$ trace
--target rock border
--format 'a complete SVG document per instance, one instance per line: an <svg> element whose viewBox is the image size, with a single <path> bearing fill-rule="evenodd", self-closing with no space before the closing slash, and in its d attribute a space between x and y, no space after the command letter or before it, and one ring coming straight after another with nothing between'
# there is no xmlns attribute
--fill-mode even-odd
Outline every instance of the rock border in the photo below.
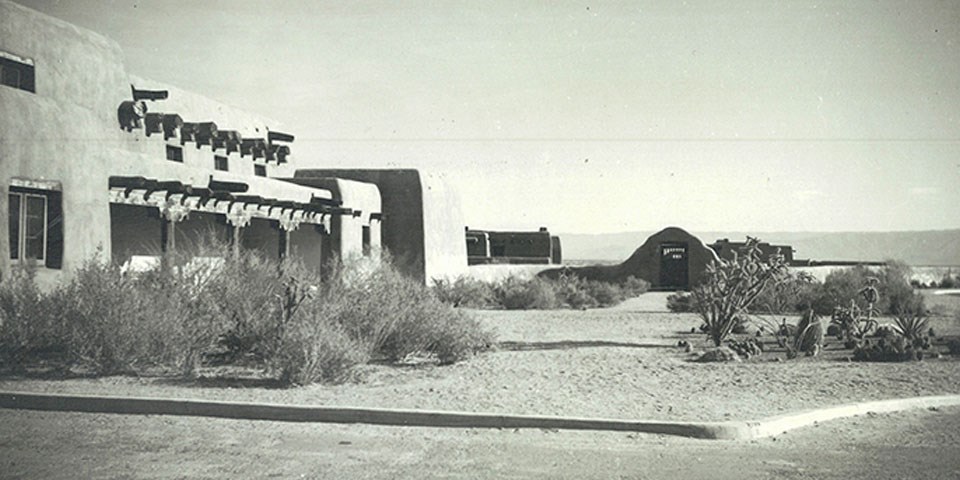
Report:
<svg viewBox="0 0 960 480"><path fill-rule="evenodd" d="M153 415L199 416L236 419L295 422L356 423L380 425L458 428L494 428L507 429L526 428L619 431L661 434L715 440L746 440L768 437L817 423L869 413L883 413L912 409L960 405L960 395L946 395L863 402L770 417L756 421L693 422L655 421L634 421L607 419L394 409L291 405L154 398L51 394L23 392L0 392L0 408L48 411Z"/></svg>

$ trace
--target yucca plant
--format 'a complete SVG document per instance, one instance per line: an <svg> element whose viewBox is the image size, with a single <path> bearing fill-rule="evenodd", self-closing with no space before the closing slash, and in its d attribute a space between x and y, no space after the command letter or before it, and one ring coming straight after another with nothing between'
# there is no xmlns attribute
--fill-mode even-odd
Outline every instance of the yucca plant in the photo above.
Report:
<svg viewBox="0 0 960 480"><path fill-rule="evenodd" d="M924 304L923 297L916 294L903 305L898 308L894 316L894 323L893 328L907 339L912 341L923 337L928 327L928 321L927 314Z"/></svg>

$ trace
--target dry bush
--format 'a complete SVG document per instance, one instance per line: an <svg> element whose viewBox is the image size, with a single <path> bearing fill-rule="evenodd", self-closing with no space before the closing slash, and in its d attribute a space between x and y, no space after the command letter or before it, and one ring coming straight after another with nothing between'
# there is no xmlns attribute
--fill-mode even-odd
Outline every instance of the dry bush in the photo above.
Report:
<svg viewBox="0 0 960 480"><path fill-rule="evenodd" d="M318 300L325 303L330 316L347 331L356 342L364 347L369 357L399 361L414 353L436 354L441 362L449 363L468 356L472 351L483 348L490 343L488 334L482 332L479 325L464 314L437 299L427 288L417 282L405 277L386 262L375 268L360 268L347 261L344 267L336 269L325 285Z"/></svg>
<svg viewBox="0 0 960 480"><path fill-rule="evenodd" d="M15 268L0 282L0 364L18 370L30 359L44 353L65 351L65 337L62 326L62 316L57 310L57 305L50 303L49 298L56 293L47 294L41 291L35 283L35 270L29 267Z"/></svg>
<svg viewBox="0 0 960 480"><path fill-rule="evenodd" d="M369 360L368 351L348 331L345 327L331 319L336 313L328 309L332 306L321 302L308 302L294 315L292 321L286 326L275 350L268 360L268 364L282 383L290 385L306 385L318 382L337 382L346 378L353 367Z"/></svg>
<svg viewBox="0 0 960 480"><path fill-rule="evenodd" d="M479 280L466 277L459 277L452 281L440 279L435 279L432 288L433 292L440 301L455 307L483 309L491 309L500 307L492 284Z"/></svg>
<svg viewBox="0 0 960 480"><path fill-rule="evenodd" d="M554 309L560 306L557 293L558 286L555 282L537 277L527 280L520 279L515 277L509 277L495 287L496 296L500 305L505 309L514 310Z"/></svg>

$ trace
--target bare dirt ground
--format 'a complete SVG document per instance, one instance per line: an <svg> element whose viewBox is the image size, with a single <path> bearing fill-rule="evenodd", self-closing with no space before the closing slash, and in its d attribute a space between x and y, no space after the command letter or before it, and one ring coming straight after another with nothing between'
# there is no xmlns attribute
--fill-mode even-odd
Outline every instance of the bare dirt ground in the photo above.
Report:
<svg viewBox="0 0 960 480"><path fill-rule="evenodd" d="M614 309L583 311L474 311L484 324L499 332L500 348L452 366L419 365L407 366L368 365L359 372L362 380L333 386L317 385L292 389L266 388L261 380L228 380L210 377L192 381L145 377L52 380L14 377L0 378L0 389L6 390L306 404L635 419L696 420L747 420L788 412L866 400L960 393L960 358L948 355L920 362L890 363L862 363L845 361L849 353L834 341L820 357L778 361L786 356L776 349L744 363L704 364L690 362L693 356L675 346L681 338L706 347L705 336L688 332L700 323L696 315L655 312L662 309L663 294L649 294ZM939 334L960 334L960 326L954 317L933 319Z"/></svg>
<svg viewBox="0 0 960 480"><path fill-rule="evenodd" d="M444 429L238 421L208 418L108 415L0 410L0 477L7 478L263 478L794 478L960 478L960 407L857 417L801 429L776 438L747 442L707 441L652 435L571 431ZM452 366L366 366L361 381L339 385L284 389L268 388L259 380L202 379L188 382L159 378L122 377L58 380L11 377L0 378L0 389L114 395L196 398L284 403L411 408L634 419L704 420L746 419L861 400L960 393L960 359L952 357L896 364L854 363L844 360L848 353L831 344L820 357L778 361L783 351L768 351L762 357L736 364L699 364L675 345L679 338L705 345L705 337L688 333L700 323L696 316L664 313L663 294L648 294L614 309L587 311L521 312L471 312L499 333L500 349ZM941 335L960 335L960 325L954 315L933 320Z"/></svg>
<svg viewBox="0 0 960 480"><path fill-rule="evenodd" d="M777 437L747 442L699 440L665 436L603 432L449 429L259 422L202 418L111 415L0 410L0 478L326 478L335 479L402 478L523 478L738 479L935 479L960 478L960 407L936 411L918 410L886 415L865 415L798 430Z"/></svg>

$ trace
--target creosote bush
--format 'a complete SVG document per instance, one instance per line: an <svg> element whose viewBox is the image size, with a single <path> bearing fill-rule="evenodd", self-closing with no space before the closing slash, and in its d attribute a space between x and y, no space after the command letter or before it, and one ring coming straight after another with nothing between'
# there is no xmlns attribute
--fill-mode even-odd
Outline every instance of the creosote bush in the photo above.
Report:
<svg viewBox="0 0 960 480"><path fill-rule="evenodd" d="M47 296L39 290L34 280L35 270L29 267L14 269L0 281L0 365L8 365L18 370L27 359L43 352L62 352L65 347L66 334L63 330L61 314L55 311L56 305L44 301Z"/></svg>
<svg viewBox="0 0 960 480"><path fill-rule="evenodd" d="M226 247L208 250L201 258L166 256L154 270L126 274L117 266L93 260L84 263L66 283L46 293L37 289L30 271L17 269L0 283L0 367L16 370L53 356L66 368L102 375L162 371L188 377L195 376L205 359L263 366L288 385L345 379L353 366L375 359L400 361L410 356L434 357L440 363L454 363L490 346L494 340L475 320L436 299L428 288L399 274L388 262L350 261L331 269L335 272L325 282L296 262L277 262L266 260L253 251L235 252Z"/></svg>
<svg viewBox="0 0 960 480"><path fill-rule="evenodd" d="M696 299L694 296L689 293L683 292L676 292L667 296L666 305L669 311L676 313L681 313L698 312L698 309L694 303Z"/></svg>
<svg viewBox="0 0 960 480"><path fill-rule="evenodd" d="M641 295L649 289L649 282L631 276L620 283L614 283L583 279L570 275L555 280L538 277L523 279L513 276L507 278L499 282L491 283L462 277L452 281L438 280L434 282L433 290L436 297L445 303L458 307L489 309L532 310L567 308L580 309L609 307L620 303L629 298Z"/></svg>

